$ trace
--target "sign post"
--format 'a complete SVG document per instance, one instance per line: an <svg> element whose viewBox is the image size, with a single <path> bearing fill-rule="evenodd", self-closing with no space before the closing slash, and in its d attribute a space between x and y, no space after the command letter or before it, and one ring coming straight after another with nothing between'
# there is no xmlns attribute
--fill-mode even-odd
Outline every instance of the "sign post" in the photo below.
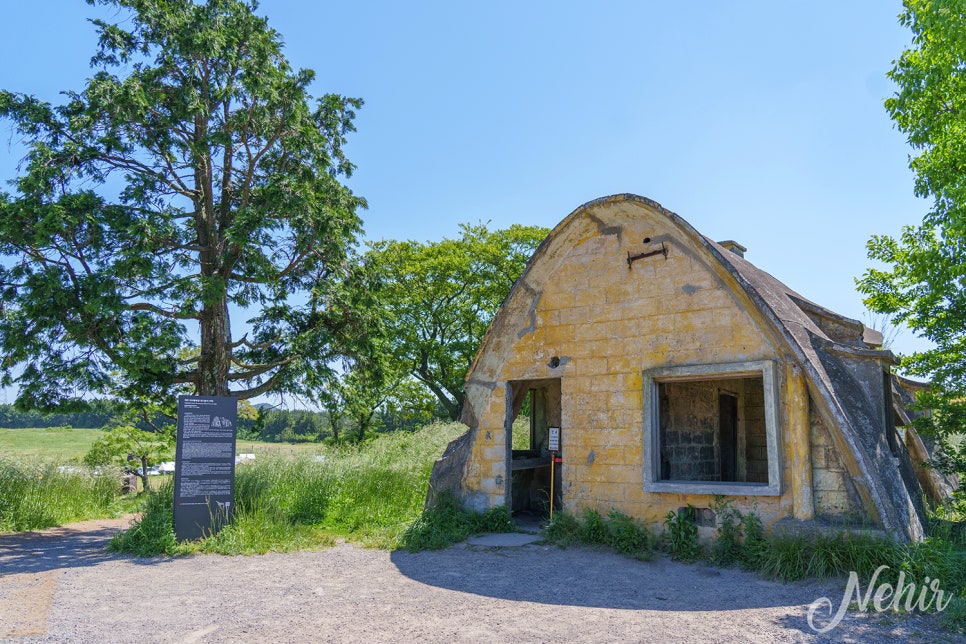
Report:
<svg viewBox="0 0 966 644"><path fill-rule="evenodd" d="M174 525L176 538L180 541L210 536L231 520L233 508L234 476L237 418L237 399L230 397L181 396L178 400L178 416L174 489Z"/></svg>
<svg viewBox="0 0 966 644"><path fill-rule="evenodd" d="M550 498L549 517L552 522L553 518L554 500L555 465L557 461L557 453L560 449L560 427L549 427L548 452L549 450L551 455L550 490Z"/></svg>

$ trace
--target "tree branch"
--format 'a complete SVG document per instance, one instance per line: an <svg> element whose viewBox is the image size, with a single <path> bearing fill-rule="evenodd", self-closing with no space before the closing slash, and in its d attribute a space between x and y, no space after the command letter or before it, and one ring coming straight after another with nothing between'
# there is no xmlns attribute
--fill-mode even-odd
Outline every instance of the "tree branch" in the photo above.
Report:
<svg viewBox="0 0 966 644"><path fill-rule="evenodd" d="M150 303L141 302L128 305L129 310L136 311L148 311L172 319L200 319L200 313L196 311L189 313L180 313L173 311L168 311Z"/></svg>

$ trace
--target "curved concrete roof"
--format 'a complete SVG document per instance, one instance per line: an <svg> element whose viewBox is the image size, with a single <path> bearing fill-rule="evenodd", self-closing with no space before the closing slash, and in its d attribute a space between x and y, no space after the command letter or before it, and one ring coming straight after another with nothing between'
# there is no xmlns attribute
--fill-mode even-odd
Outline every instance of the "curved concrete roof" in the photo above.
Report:
<svg viewBox="0 0 966 644"><path fill-rule="evenodd" d="M875 340L861 322L838 314L805 298L750 262L702 235L681 217L648 198L632 194L618 194L593 200L577 208L552 230L536 251L491 325L467 378L469 384L495 332L506 327L507 304L521 288L533 292L527 278L573 224L584 217L595 221L601 234L611 232L595 214L601 207L623 202L638 204L661 214L732 277L754 304L760 314L806 374L812 397L826 417L836 426L853 457L861 478L857 485L877 511L885 529L896 537L920 539L924 529L915 503L902 480L881 430L881 405L874 404L866 376L896 361L891 352L872 349L863 339Z"/></svg>

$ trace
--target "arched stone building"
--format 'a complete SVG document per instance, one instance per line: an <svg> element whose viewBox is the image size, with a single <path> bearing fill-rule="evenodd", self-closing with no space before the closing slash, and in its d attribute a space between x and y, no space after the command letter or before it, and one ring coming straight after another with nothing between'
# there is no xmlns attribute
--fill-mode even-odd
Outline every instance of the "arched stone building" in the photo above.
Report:
<svg viewBox="0 0 966 644"><path fill-rule="evenodd" d="M575 512L587 506L605 513L612 508L654 524L686 504L708 509L717 494L732 500L740 510L755 510L769 527L783 518L879 528L896 538L916 540L923 536L922 489L907 444L919 440L896 427L892 353L877 349L882 335L805 299L743 258L740 244L708 240L680 217L647 198L625 194L589 201L565 218L542 243L494 319L467 378L463 421L471 429L451 444L434 468L430 494L449 488L475 510L506 504L516 511L542 512L550 494L549 428L559 428L561 461L556 467L554 495L559 506ZM524 404L529 406L530 425L514 421Z"/></svg>

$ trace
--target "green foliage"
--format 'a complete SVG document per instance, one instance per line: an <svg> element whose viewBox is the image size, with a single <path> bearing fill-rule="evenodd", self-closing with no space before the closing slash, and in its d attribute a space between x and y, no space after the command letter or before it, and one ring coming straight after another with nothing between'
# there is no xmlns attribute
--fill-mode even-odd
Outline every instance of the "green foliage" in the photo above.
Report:
<svg viewBox="0 0 966 644"><path fill-rule="evenodd" d="M943 590L958 595L966 590L966 544L952 539L933 536L919 543L901 544L869 535L851 533L814 534L782 534L773 536L767 540L767 547L763 549L756 569L766 575L784 581L792 581L807 578L825 578L839 576L855 571L861 579L868 580L880 566L885 565L890 568L879 575L878 580L896 585L901 572L905 581L921 584L926 577L940 580Z"/></svg>
<svg viewBox="0 0 966 644"><path fill-rule="evenodd" d="M442 416L437 398L423 385L411 377L402 377L396 381L381 410L383 427L387 431L393 431L402 429L413 430L425 425Z"/></svg>
<svg viewBox="0 0 966 644"><path fill-rule="evenodd" d="M668 549L673 559L685 562L694 561L701 557L702 551L698 541L698 533L695 518L695 509L690 504L677 513L669 511L665 518L664 523L666 530L665 538Z"/></svg>
<svg viewBox="0 0 966 644"><path fill-rule="evenodd" d="M608 530L603 518L596 510L588 508L583 511L583 522L580 536L582 543L603 545L607 544L608 538Z"/></svg>
<svg viewBox="0 0 966 644"><path fill-rule="evenodd" d="M160 462L172 458L175 439L173 431L146 431L130 425L120 425L112 428L94 442L84 458L84 464L93 467L112 464L134 470L139 468L144 491L149 489L148 468ZM137 463L132 466L131 460Z"/></svg>
<svg viewBox="0 0 966 644"><path fill-rule="evenodd" d="M736 565L741 559L742 554L741 513L733 506L732 502L721 497L715 497L712 509L715 513L718 525L710 554L710 561L716 565L727 566Z"/></svg>
<svg viewBox="0 0 966 644"><path fill-rule="evenodd" d="M120 471L112 467L103 468L96 472L78 467L65 468L49 462L0 458L0 532L33 530L59 525L68 522L116 514L121 487Z"/></svg>
<svg viewBox="0 0 966 644"><path fill-rule="evenodd" d="M578 518L571 514L563 511L557 511L544 530L544 536L546 540L557 544L563 547L576 543L581 543L582 526Z"/></svg>
<svg viewBox="0 0 966 644"><path fill-rule="evenodd" d="M712 507L717 518L717 528L709 559L713 564L723 566L740 566L747 569L756 569L766 546L761 518L753 511L743 515L735 508L732 501L716 495Z"/></svg>
<svg viewBox="0 0 966 644"><path fill-rule="evenodd" d="M836 533L815 535L797 534L783 534L771 536L760 556L757 570L767 576L787 582L811 577L824 578L845 575L854 570L861 579L869 579L879 566L888 565L891 569L879 577L880 581L894 583L901 569L911 573L907 558L918 546L903 547L894 542L863 534Z"/></svg>
<svg viewBox="0 0 966 644"><path fill-rule="evenodd" d="M645 527L633 518L612 508L608 515L608 544L618 553L642 559L650 559L653 555L655 540Z"/></svg>
<svg viewBox="0 0 966 644"><path fill-rule="evenodd" d="M311 70L293 70L284 57L281 36L254 12L256 3L242 0L93 0L116 9L117 24L94 20L100 40L91 76L80 91L67 92L65 105L54 106L26 94L0 90L0 118L9 119L30 150L13 196L0 194L0 348L3 385L19 384L18 407L43 408L80 404L85 393L102 393L144 402L191 390L203 395L236 395L245 399L271 390L303 390L305 374L320 370L363 338L350 252L362 225L356 211L366 204L338 181L354 169L342 151L361 101L328 93L316 101L307 90L316 78ZM233 339L230 306L255 310L244 335Z"/></svg>
<svg viewBox="0 0 966 644"><path fill-rule="evenodd" d="M757 569L767 546L767 542L765 537L763 524L760 517L754 512L750 512L741 518L742 529L744 536L743 549L741 559L742 566L748 569Z"/></svg>
<svg viewBox="0 0 966 644"><path fill-rule="evenodd" d="M462 541L475 534L486 532L509 532L515 529L507 506L499 506L482 513L478 513L465 509L453 495L447 492L437 496L435 504L424 511L420 517L408 528L402 539L401 545L410 551L433 550L442 549Z"/></svg>
<svg viewBox="0 0 966 644"><path fill-rule="evenodd" d="M267 407L261 407L257 411L251 432L261 440L272 442L309 442L316 441L325 436L329 426L329 419L328 414L306 410L275 409Z"/></svg>
<svg viewBox="0 0 966 644"><path fill-rule="evenodd" d="M395 547L401 543L414 521L426 521L421 515L432 464L448 443L463 430L460 426L436 424L417 431L384 435L362 445L348 444L320 446L317 457L260 457L253 463L241 465L236 470L234 519L232 523L213 536L200 541L172 546L173 530L169 497L174 493L165 487L160 493L166 500L149 495L143 516L133 528L115 540L117 550L142 555L201 551L228 554L279 552L327 546L342 538L380 547ZM498 522L496 513L487 519L486 529L496 529Z"/></svg>
<svg viewBox="0 0 966 644"><path fill-rule="evenodd" d="M400 373L388 358L388 348L374 338L370 338L365 355L358 359L344 362L343 370L328 372L312 394L312 398L325 408L330 422L329 428L335 441L345 436L343 429L349 431L354 442L361 443L370 432L379 428L383 417L379 413L391 395L400 377Z"/></svg>
<svg viewBox="0 0 966 644"><path fill-rule="evenodd" d="M643 524L629 516L613 508L608 513L606 519L593 509L585 508L581 520L566 512L557 512L543 534L547 540L565 547L570 544L601 545L609 547L621 554L647 561L653 557L656 541Z"/></svg>
<svg viewBox="0 0 966 644"><path fill-rule="evenodd" d="M382 241L371 244L366 259L377 281L376 306L385 325L393 361L430 391L451 419L458 418L464 400L463 381L492 318L522 272L534 250L547 234L547 229L516 225L504 230L490 231L483 225L463 224L460 238L423 243L412 241Z"/></svg>
<svg viewBox="0 0 966 644"><path fill-rule="evenodd" d="M807 552L808 542L804 536L792 535L783 535L769 539L767 551L760 561L759 571L767 576L784 581L790 581L804 578L807 574L808 556Z"/></svg>
<svg viewBox="0 0 966 644"><path fill-rule="evenodd" d="M920 434L933 438L938 444L939 449L935 451L929 464L944 474L958 477L960 481L966 481L966 398L962 398L966 393L932 386L928 391L918 393L917 404L931 412L913 420L913 425ZM952 512L966 517L966 486L961 485L954 491L952 499L947 500L948 509Z"/></svg>
<svg viewBox="0 0 966 644"><path fill-rule="evenodd" d="M932 199L932 208L919 225L903 227L899 238L877 234L868 241L868 258L884 263L886 267L868 269L857 284L870 311L893 315L895 322L907 324L916 334L933 342L935 347L902 357L902 368L908 373L933 380L929 393L919 401L923 408L937 410L933 420L922 419L916 427L937 437L948 453L955 450L956 440L966 432L966 270L966 134L966 13L960 0L905 0L900 22L912 31L912 46L898 58L888 76L896 83L897 92L884 103L897 128L905 134L915 153L910 156L910 166L915 175L915 194ZM966 474L966 454L959 450L942 465L961 475Z"/></svg>
<svg viewBox="0 0 966 644"><path fill-rule="evenodd" d="M169 432L150 432L128 425L121 425L112 428L94 442L84 458L84 464L93 467L112 463L121 466L130 466L130 456L138 460L145 459L149 467L173 456L174 436Z"/></svg>

